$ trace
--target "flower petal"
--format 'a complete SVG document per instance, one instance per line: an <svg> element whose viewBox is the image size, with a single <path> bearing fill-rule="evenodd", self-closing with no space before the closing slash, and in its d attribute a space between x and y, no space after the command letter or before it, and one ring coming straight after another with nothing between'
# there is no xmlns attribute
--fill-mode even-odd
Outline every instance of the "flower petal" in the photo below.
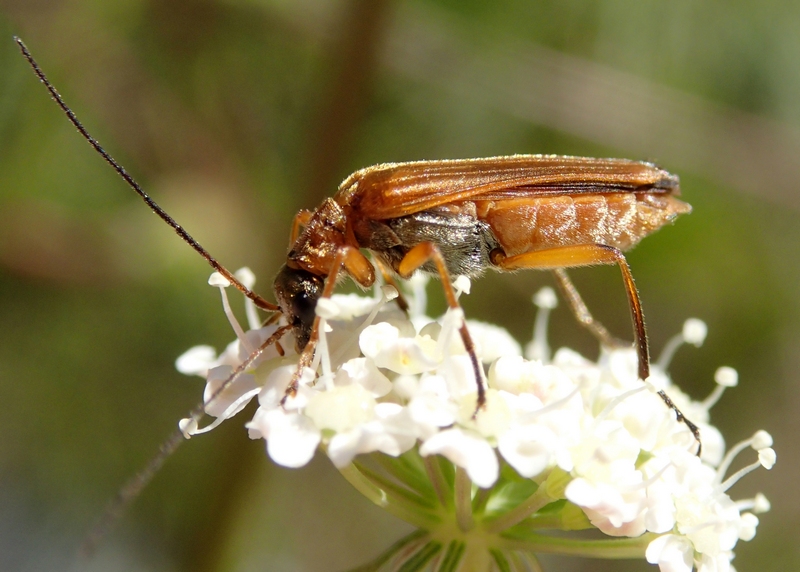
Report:
<svg viewBox="0 0 800 572"><path fill-rule="evenodd" d="M288 413L280 409L264 410L260 408L252 421L248 426L258 431L267 441L267 452L274 462L285 467L294 468L304 466L311 460L321 439L321 434L319 430L310 419L298 413Z"/></svg>
<svg viewBox="0 0 800 572"><path fill-rule="evenodd" d="M457 428L453 428L437 433L425 441L420 447L420 454L424 456L435 454L441 454L452 462L466 470L473 483L482 488L489 488L496 482L499 472L499 464L495 452L485 439Z"/></svg>

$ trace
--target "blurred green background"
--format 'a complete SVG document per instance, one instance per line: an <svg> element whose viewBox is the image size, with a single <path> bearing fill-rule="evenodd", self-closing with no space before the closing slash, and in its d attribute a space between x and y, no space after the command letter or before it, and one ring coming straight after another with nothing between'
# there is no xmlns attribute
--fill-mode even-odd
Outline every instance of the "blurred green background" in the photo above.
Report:
<svg viewBox="0 0 800 572"><path fill-rule="evenodd" d="M141 467L200 395L202 380L181 377L172 363L188 347L205 342L221 348L232 338L204 262L151 214L67 122L22 60L10 36L18 34L89 129L176 219L231 270L249 264L265 294L285 252L291 217L298 209L315 207L352 170L378 162L538 152L651 159L681 176L683 195L695 211L642 243L629 257L644 303L654 357L687 317L700 317L710 325L705 347L680 350L671 368L675 380L699 399L711 392L713 371L722 364L738 368L741 383L711 413L731 444L762 428L774 433L779 461L772 473L756 472L731 491L735 499L763 491L773 502L754 541L737 545L738 570L800 570L800 457L796 443L800 405L800 2L587 0L549 1L383 0L0 0L0 404L0 570L338 570L364 563L408 529L357 495L322 458L301 470L276 468L242 430L245 414L181 448L107 539L93 562L76 563L73 556L82 536L123 481ZM469 316L501 324L527 342L534 314L529 296L552 278L544 272L489 276L477 282L465 304ZM630 337L628 312L618 270L600 267L571 273L592 310L615 334ZM596 345L563 309L556 312L551 339L595 357ZM648 564L551 559L550 570L650 570Z"/></svg>

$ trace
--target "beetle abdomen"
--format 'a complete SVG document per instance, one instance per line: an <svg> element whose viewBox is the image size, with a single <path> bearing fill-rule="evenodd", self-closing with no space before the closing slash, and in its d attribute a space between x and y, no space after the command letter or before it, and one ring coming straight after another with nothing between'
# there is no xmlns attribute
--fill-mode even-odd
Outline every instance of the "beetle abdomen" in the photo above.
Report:
<svg viewBox="0 0 800 572"><path fill-rule="evenodd" d="M586 244L602 244L618 248L623 251L632 247L644 237L671 221L679 214L689 212L692 207L669 194L625 192L621 193L550 196L538 198L530 197L500 201L483 201L477 203L479 218L487 222L507 256L556 247Z"/></svg>

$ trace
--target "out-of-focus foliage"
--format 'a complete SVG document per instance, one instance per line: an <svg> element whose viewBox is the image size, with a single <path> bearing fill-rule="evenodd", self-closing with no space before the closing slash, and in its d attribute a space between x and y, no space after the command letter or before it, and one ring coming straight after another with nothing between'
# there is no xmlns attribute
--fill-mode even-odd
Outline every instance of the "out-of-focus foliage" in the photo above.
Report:
<svg viewBox="0 0 800 572"><path fill-rule="evenodd" d="M389 2L374 0L108 0L93 2L0 0L0 401L5 405L0 425L0 569L68 569L83 533L121 483L140 467L198 398L203 381L181 378L171 364L190 345L212 342L221 348L231 337L203 262L159 222L74 131L19 56L10 36L19 34L89 129L170 213L229 268L251 265L265 294L284 253L293 212L316 205L351 171L376 162L540 152L653 159L682 177L683 196L696 210L643 243L629 256L644 302L654 354L690 315L707 320L710 333L703 349L682 349L671 369L675 378L697 397L711 390L713 370L722 363L738 368L742 386L714 409L714 421L734 440L762 427L775 434L778 466L741 484L741 498L762 489L774 503L753 543L738 545L737 569L800 569L797 431L800 406L800 161L800 4L788 2L573 0L559 2L432 0ZM407 529L357 496L323 459L298 472L275 468L235 419L210 435L191 440L166 466L88 566L98 570L335 570L365 562ZM551 278L534 272L478 280L466 302L469 316L490 318L524 340L532 320L531 292ZM610 267L573 273L595 315L620 336L631 334L619 273ZM594 343L561 309L551 339L594 354ZM558 570L646 570L647 564L559 561Z"/></svg>

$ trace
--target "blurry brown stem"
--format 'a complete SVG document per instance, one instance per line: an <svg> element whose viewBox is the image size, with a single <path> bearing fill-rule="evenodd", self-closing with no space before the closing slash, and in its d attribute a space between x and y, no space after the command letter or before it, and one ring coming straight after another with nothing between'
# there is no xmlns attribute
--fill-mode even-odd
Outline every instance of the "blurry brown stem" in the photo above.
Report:
<svg viewBox="0 0 800 572"><path fill-rule="evenodd" d="M391 0L349 0L346 6L342 24L336 30L336 36L332 39L330 62L332 70L328 82L319 99L321 103L314 123L315 127L310 139L309 175L307 190L307 195L316 199L328 194L331 186L339 182L335 180L342 167L343 159L350 144L352 134L356 129L369 94L369 89L378 59L378 47L383 39Z"/></svg>

